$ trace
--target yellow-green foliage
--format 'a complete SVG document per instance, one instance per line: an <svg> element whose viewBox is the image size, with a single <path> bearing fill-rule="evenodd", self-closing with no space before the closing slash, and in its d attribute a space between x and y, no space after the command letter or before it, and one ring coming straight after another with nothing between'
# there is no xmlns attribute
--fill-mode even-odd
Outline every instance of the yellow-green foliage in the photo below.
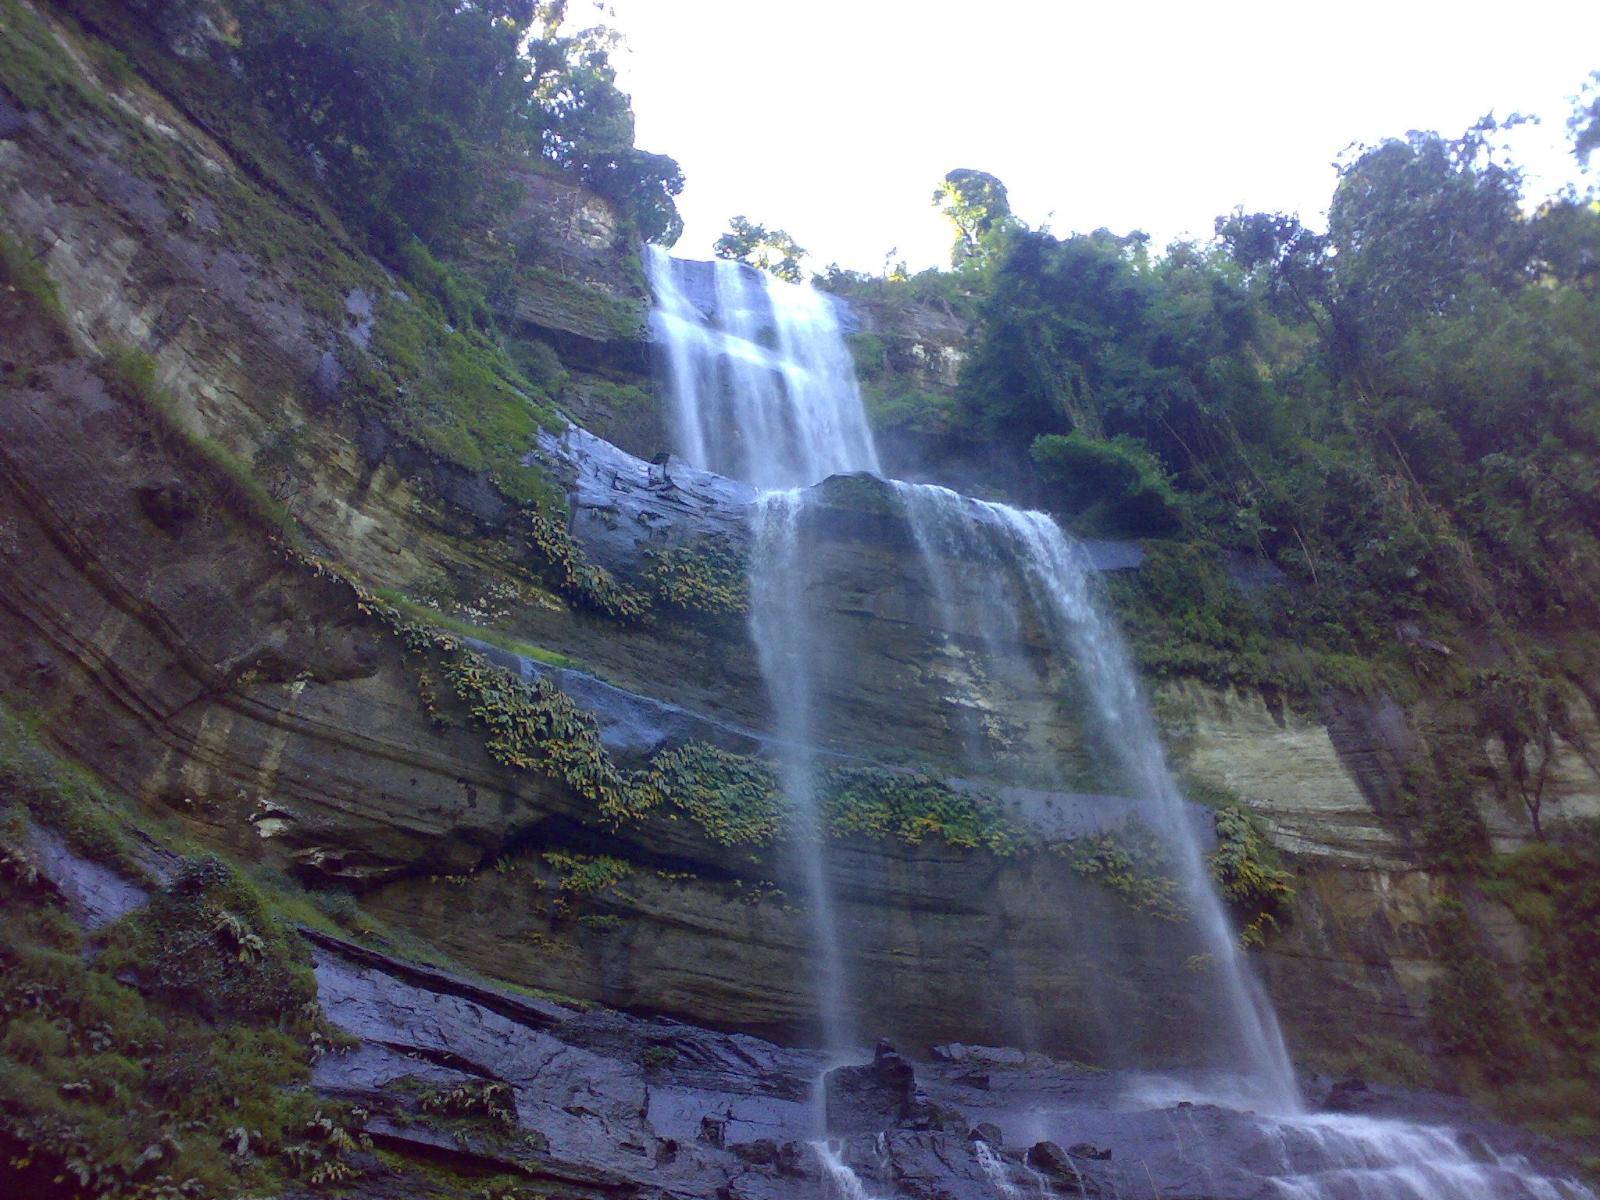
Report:
<svg viewBox="0 0 1600 1200"><path fill-rule="evenodd" d="M582 669L583 664L571 656L523 640L500 630L479 625L427 604L418 603L389 588L378 588L374 595L393 606L414 622L436 625L452 633L485 642L512 653L557 668Z"/></svg>
<svg viewBox="0 0 1600 1200"><path fill-rule="evenodd" d="M635 620L643 617L649 608L646 599L636 591L619 582L604 568L589 561L562 520L544 513L531 512L526 515L526 533L529 543L549 563L555 574L553 582L557 589L586 606L621 620Z"/></svg>
<svg viewBox="0 0 1600 1200"><path fill-rule="evenodd" d="M1277 927L1279 918L1289 911L1295 895L1290 873L1278 865L1266 840L1244 809L1231 806L1217 808L1212 815L1219 845L1210 858L1212 875L1224 897L1243 923L1239 940L1246 947L1263 945L1267 929Z"/></svg>
<svg viewBox="0 0 1600 1200"><path fill-rule="evenodd" d="M713 842L727 846L765 846L776 840L785 828L783 795L775 772L769 764L750 757L734 754L703 743L693 743L660 753L651 764L654 783L667 804L693 819Z"/></svg>
<svg viewBox="0 0 1600 1200"><path fill-rule="evenodd" d="M355 590L361 609L381 620L399 636L411 656L423 660L421 698L436 719L443 719L431 682L436 667L485 733L485 748L502 765L552 776L592 803L596 823L614 828L643 821L664 808L688 816L718 845L760 847L771 845L789 829L789 814L771 764L697 742L662 752L642 771L617 768L602 744L595 720L548 678L529 681L499 669L447 632L406 621L398 609L360 587L335 566L310 558L307 564L320 573L342 579ZM826 823L834 832L896 838L913 843L934 837L952 846L1014 856L1036 847L1027 834L1007 820L991 798L957 790L925 776L873 768L836 768L817 781ZM1057 847L1079 873L1107 885L1139 910L1174 919L1183 916L1153 834L1135 825L1118 834L1084 838Z"/></svg>
<svg viewBox="0 0 1600 1200"><path fill-rule="evenodd" d="M1159 841L1153 832L1140 823L1131 822L1118 831L1081 836L1064 843L1056 849L1067 858L1074 872L1114 891L1137 911L1162 919L1176 921L1186 919L1187 911L1177 895L1178 887Z"/></svg>
<svg viewBox="0 0 1600 1200"><path fill-rule="evenodd" d="M859 832L873 837L892 838L915 844L933 837L955 847L987 850L1000 855L1016 854L1026 836L1006 819L992 800L957 790L927 776L865 768L841 768L830 772L823 780L824 809L829 826L839 832Z"/></svg>
<svg viewBox="0 0 1600 1200"><path fill-rule="evenodd" d="M749 612L748 569L745 559L726 538L707 536L688 543L651 551L645 577L652 588L658 603L685 612L715 616L741 616Z"/></svg>
<svg viewBox="0 0 1600 1200"><path fill-rule="evenodd" d="M431 640L448 655L443 673L458 698L467 704L472 717L488 731L484 746L499 763L516 769L535 771L560 780L580 796L592 802L599 820L614 825L640 817L656 806L659 796L645 777L616 767L603 747L595 721L547 678L527 682L493 666L481 655L460 649L453 639L439 637Z"/></svg>
<svg viewBox="0 0 1600 1200"><path fill-rule="evenodd" d="M563 851L547 851L542 856L548 865L557 872L557 890L572 896L592 896L613 888L630 874L631 866L622 860L606 855L593 856Z"/></svg>
<svg viewBox="0 0 1600 1200"><path fill-rule="evenodd" d="M450 1088L430 1090L419 1100L419 1109L425 1113L441 1116L484 1120L500 1130L508 1131L517 1128L518 1120L514 1093L509 1085L501 1082L466 1082Z"/></svg>

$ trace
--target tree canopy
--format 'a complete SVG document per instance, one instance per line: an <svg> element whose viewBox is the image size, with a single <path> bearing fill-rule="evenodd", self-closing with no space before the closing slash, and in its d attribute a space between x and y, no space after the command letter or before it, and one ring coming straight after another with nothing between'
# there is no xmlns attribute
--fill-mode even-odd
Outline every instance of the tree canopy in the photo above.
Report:
<svg viewBox="0 0 1600 1200"><path fill-rule="evenodd" d="M743 262L790 282L799 282L803 276L801 263L808 253L783 229L770 229L741 215L730 218L730 228L716 239L713 249L716 257Z"/></svg>
<svg viewBox="0 0 1600 1200"><path fill-rule="evenodd" d="M999 179L988 173L971 169L957 168L947 173L933 195L933 202L954 226L957 236L952 249L952 265L958 267L970 261L983 258L1001 235L1014 225L1007 190Z"/></svg>
<svg viewBox="0 0 1600 1200"><path fill-rule="evenodd" d="M411 0L375 5L320 0L240 0L238 59L255 92L291 142L310 157L344 210L390 246L413 234L435 250L448 250L469 227L482 226L505 199L495 187L494 162L527 158L567 170L619 206L646 238L671 244L682 230L673 198L682 191L683 178L674 160L635 148L632 106L615 85L615 35L603 25L565 33L565 0L482 0L454 6Z"/></svg>

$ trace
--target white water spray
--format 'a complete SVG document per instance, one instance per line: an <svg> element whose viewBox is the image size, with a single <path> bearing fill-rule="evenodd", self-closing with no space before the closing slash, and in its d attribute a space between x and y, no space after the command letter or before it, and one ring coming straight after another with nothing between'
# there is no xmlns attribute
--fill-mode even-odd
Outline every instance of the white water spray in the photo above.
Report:
<svg viewBox="0 0 1600 1200"><path fill-rule="evenodd" d="M1046 515L975 500L935 486L898 484L898 490L942 605L952 613L955 583L947 578L946 557L959 557L984 594L971 610L982 615L981 637L993 658L1003 642L1020 638L1022 603L1029 604L1054 645L1078 666L1091 714L1130 794L1147 801L1211 965L1195 985L1213 990L1206 1030L1217 1061L1238 1071L1254 1105L1273 1111L1296 1112L1300 1103L1291 1065L1272 1010L1242 960L1234 934L1209 875L1193 821L1165 761L1156 728L1119 634L1093 601L1092 569L1082 550ZM1005 585L1011 570L1020 571L1023 596Z"/></svg>
<svg viewBox="0 0 1600 1200"><path fill-rule="evenodd" d="M809 897L817 971L816 982L824 1045L834 1066L842 1062L858 1047L853 1022L854 1011L832 891L828 884L823 822L816 786L811 662L816 642L805 601L807 565L801 534L807 499L803 491L764 492L755 505L750 602L750 625L779 741L778 775L794 821L794 844Z"/></svg>
<svg viewBox="0 0 1600 1200"><path fill-rule="evenodd" d="M837 1147L823 1138L810 1144L823 1168L826 1197L830 1200L876 1200L851 1167L845 1163Z"/></svg>
<svg viewBox="0 0 1600 1200"><path fill-rule="evenodd" d="M852 363L832 300L808 285L787 283L735 262L694 263L671 259L660 247L650 246L647 263L657 302L651 321L658 342L664 347L673 398L673 422L678 451L693 464L771 490L810 486L831 474L861 470L879 473L878 459L865 416Z"/></svg>
<svg viewBox="0 0 1600 1200"><path fill-rule="evenodd" d="M1280 1200L1347 1200L1370 1197L1391 1200L1594 1200L1594 1192L1577 1181L1539 1176L1522 1155L1498 1155L1480 1143L1472 1154L1452 1130L1349 1115L1327 1114L1274 1122L1283 1169L1270 1180Z"/></svg>
<svg viewBox="0 0 1600 1200"><path fill-rule="evenodd" d="M1003 1162L986 1141L980 1139L973 1142L973 1151L980 1168L995 1190L998 1200L1022 1200L1021 1191L1010 1179Z"/></svg>

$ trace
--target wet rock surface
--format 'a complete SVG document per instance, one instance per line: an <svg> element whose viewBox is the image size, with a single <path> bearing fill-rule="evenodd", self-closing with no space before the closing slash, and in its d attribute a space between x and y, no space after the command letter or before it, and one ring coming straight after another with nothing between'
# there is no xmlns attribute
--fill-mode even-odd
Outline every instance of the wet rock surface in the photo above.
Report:
<svg viewBox="0 0 1600 1200"><path fill-rule="evenodd" d="M374 1113L372 1130L379 1143L411 1153L510 1170L574 1196L769 1198L838 1194L845 1168L869 1196L932 1200L996 1200L1000 1179L1023 1195L1118 1196L1128 1200L1241 1200L1285 1193L1278 1186L1345 1171L1350 1187L1382 1188L1389 1159L1424 1146L1435 1156L1431 1170L1475 1170L1503 1197L1532 1196L1518 1181L1538 1170L1515 1154L1541 1155L1536 1140L1484 1122L1448 1099L1390 1093L1379 1106L1456 1121L1457 1130L1403 1126L1371 1117L1333 1115L1272 1119L1206 1102L1207 1082L1110 1074L1066 1066L1015 1049L945 1046L917 1061L881 1042L869 1062L827 1070L820 1054L670 1021L533 1001L319 936L315 966L324 1011L361 1046L322 1058L313 1082L324 1094L357 1101ZM514 1120L441 1123L428 1117L439 1096L502 1085L513 1096ZM988 1066L992 1085L975 1089L962 1075L979 1060ZM828 1139L820 1139L814 1091L821 1077Z"/></svg>
<svg viewBox="0 0 1600 1200"><path fill-rule="evenodd" d="M317 930L301 929L311 949L321 1012L347 1043L316 1060L311 1086L322 1096L363 1109L365 1132L389 1158L358 1154L345 1194L367 1200L433 1195L412 1172L515 1176L545 1195L587 1200L624 1196L644 1200L790 1200L798 1196L860 1196L922 1200L1003 1200L1014 1195L1115 1196L1127 1200L1259 1200L1271 1196L1491 1196L1499 1200L1585 1200L1589 1195L1541 1140L1485 1120L1459 1099L1372 1085L1358 1079L1306 1080L1305 1092L1328 1097L1321 1113L1272 1118L1215 1100L1229 1080L1099 1072L1010 1047L944 1043L914 1057L881 1040L867 1061L830 1068L821 1053L666 1019L561 1003L398 957ZM148 894L143 886L84 857L50 830L33 828L28 843L41 872L86 928L134 910ZM139 844L150 878L159 878L172 860L160 846ZM1357 1096L1364 1113L1338 1112ZM986 1068L982 1087L971 1079L976 1065Z"/></svg>

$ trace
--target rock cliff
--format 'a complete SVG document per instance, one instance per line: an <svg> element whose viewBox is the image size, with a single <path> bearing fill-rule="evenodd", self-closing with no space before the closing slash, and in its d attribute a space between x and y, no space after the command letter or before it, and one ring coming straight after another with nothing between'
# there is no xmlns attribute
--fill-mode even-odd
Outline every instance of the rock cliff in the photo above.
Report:
<svg viewBox="0 0 1600 1200"><path fill-rule="evenodd" d="M624 621L576 600L559 567L568 552L647 592L670 551L744 553L748 490L654 456L667 440L650 383L644 293L634 248L603 201L544 173L512 172L523 199L502 237L530 247L501 304L521 350L554 358L543 396L498 396L530 421L515 457L564 512L554 551L503 468L461 449L403 397L363 391L388 325L453 337L313 204L138 77L113 81L88 57L86 35L23 3L17 17L59 49L62 103L47 109L0 95L0 230L44 283L0 294L0 693L53 750L88 769L126 802L133 822L164 821L195 845L291 873L314 893L353 888L363 910L482 975L631 1013L578 1011L483 991L341 941L313 939L322 1007L364 1047L318 1068L316 1087L370 1107L374 1142L453 1159L468 1152L408 1123L389 1083L406 1074L434 1088L502 1081L515 1089L519 1124L578 1152L532 1146L532 1177L573 1195L691 1195L709 1171L730 1196L782 1195L804 1082L819 1065L793 1045L813 1035L814 996L800 964L809 933L782 838L731 840L703 817L662 807L614 820L570 780L494 753L472 701L445 692L438 666L406 639L446 621L513 676L548 681L588 713L610 760L632 771L694 744L760 762L770 738L760 675L737 604L713 612L663 601ZM1184 1060L1203 1017L1185 1007L1183 925L1075 866L1072 845L1138 813L1098 793L1097 756L1074 709L1072 673L1032 630L1012 662L979 661L960 603L943 618L892 492L868 477L841 477L817 486L822 542L807 595L822 621L817 671L831 721L820 733L827 761L980 791L1036 840L1023 849L842 829L830 865L857 978L873 982L863 1026L914 1043L1032 1041L1057 1057ZM1398 815L1398 780L1415 752L1415 712L1333 692L1298 710L1273 696L1172 679L1155 689L1173 759L1189 778L1247 804L1296 876L1296 900L1258 957L1297 1053L1330 1054L1364 1038L1425 1045L1425 1001L1442 950L1433 933L1439 896ZM869 311L863 322L925 386L945 386L960 355L959 323ZM891 1153L907 1177L955 1153L960 1195L984 1194L964 1127L897 1132ZM1600 814L1600 780L1577 740L1558 745L1545 814ZM518 1054L425 1037L442 1005L452 1025L510 1023ZM981 1108L987 1081L940 1067L945 1098ZM1485 897L1477 915L1515 960L1515 919ZM1116 964L1118 1022L1093 1009L1087 984ZM1497 839L1525 838L1526 817L1485 797ZM971 780L953 748L977 736L992 769ZM559 1096L542 1073L552 1062L583 1085ZM1137 570L1137 550L1111 548L1105 567ZM1042 779L1029 765L1048 758L1071 769Z"/></svg>

